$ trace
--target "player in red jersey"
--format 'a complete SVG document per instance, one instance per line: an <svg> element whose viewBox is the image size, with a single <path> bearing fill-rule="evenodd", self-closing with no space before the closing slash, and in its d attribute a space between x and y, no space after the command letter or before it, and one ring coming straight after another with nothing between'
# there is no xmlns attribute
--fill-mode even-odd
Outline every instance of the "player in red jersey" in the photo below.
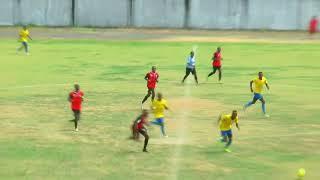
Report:
<svg viewBox="0 0 320 180"><path fill-rule="evenodd" d="M317 32L318 24L318 20L316 16L313 16L309 23L309 32L311 35L316 33Z"/></svg>
<svg viewBox="0 0 320 180"><path fill-rule="evenodd" d="M213 68L213 71L212 72L208 74L208 78L214 74L215 74L218 69L219 73L219 80L220 82L222 77L221 62L222 59L221 54L221 49L222 48L218 47L216 52L214 54L212 60L213 60L212 64Z"/></svg>
<svg viewBox="0 0 320 180"><path fill-rule="evenodd" d="M69 95L68 99L71 104L71 108L74 114L75 131L78 131L78 121L80 120L81 108L81 107L83 100L84 93L81 91L80 90L80 86L77 84L74 85L75 90L69 93Z"/></svg>
<svg viewBox="0 0 320 180"><path fill-rule="evenodd" d="M147 149L148 142L149 138L149 136L147 132L147 128L144 126L149 124L148 123L147 119L148 117L148 111L146 110L142 110L142 114L141 115L137 117L132 126L132 131L133 139L137 140L139 136L139 134L143 135L145 138L144 143L143 152L148 152Z"/></svg>
<svg viewBox="0 0 320 180"><path fill-rule="evenodd" d="M154 100L155 96L155 92L156 84L158 81L159 76L157 72L156 71L156 67L154 66L152 66L152 71L146 74L145 79L147 82L147 86L148 90L147 94L142 101L142 104L148 99L150 95L152 95L151 97L152 101Z"/></svg>

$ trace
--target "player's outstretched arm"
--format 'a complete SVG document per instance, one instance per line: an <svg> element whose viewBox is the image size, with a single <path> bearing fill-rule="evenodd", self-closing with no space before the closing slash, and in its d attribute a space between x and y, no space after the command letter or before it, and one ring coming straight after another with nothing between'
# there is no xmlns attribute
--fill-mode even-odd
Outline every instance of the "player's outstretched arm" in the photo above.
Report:
<svg viewBox="0 0 320 180"><path fill-rule="evenodd" d="M220 114L217 120L217 121L218 126L221 120L222 114Z"/></svg>
<svg viewBox="0 0 320 180"><path fill-rule="evenodd" d="M250 88L251 92L253 92L253 88L252 87L253 81L250 81Z"/></svg>
<svg viewBox="0 0 320 180"><path fill-rule="evenodd" d="M237 124L236 122L236 126L239 131L240 129L238 122Z"/></svg>
<svg viewBox="0 0 320 180"><path fill-rule="evenodd" d="M34 40L31 38L32 37L28 35L28 37L30 40Z"/></svg>
<svg viewBox="0 0 320 180"><path fill-rule="evenodd" d="M68 99L69 102L73 101L72 100L71 94L69 94Z"/></svg>
<svg viewBox="0 0 320 180"><path fill-rule="evenodd" d="M267 82L266 85L266 86L269 91L270 88L268 84Z"/></svg>

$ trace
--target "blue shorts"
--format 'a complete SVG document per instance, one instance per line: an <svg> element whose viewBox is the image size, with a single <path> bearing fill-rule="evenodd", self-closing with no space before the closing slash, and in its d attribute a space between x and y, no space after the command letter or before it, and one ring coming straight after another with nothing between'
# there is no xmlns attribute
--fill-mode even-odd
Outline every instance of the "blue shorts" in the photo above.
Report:
<svg viewBox="0 0 320 180"><path fill-rule="evenodd" d="M232 136L232 130L230 129L231 130L221 131L221 136L225 137L225 136L229 137Z"/></svg>
<svg viewBox="0 0 320 180"><path fill-rule="evenodd" d="M164 122L164 118L156 118L154 122L159 124L163 124Z"/></svg>
<svg viewBox="0 0 320 180"><path fill-rule="evenodd" d="M263 98L262 94L258 93L254 93L254 99L255 99L259 100Z"/></svg>

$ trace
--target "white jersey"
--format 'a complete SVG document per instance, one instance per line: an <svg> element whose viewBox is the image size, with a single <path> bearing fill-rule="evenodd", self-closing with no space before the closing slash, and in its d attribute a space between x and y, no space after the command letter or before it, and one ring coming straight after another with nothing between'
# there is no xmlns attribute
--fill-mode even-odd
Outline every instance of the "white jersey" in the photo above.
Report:
<svg viewBox="0 0 320 180"><path fill-rule="evenodd" d="M193 57L189 56L188 55L187 62L187 68L192 69L196 68L195 67L196 60L195 55Z"/></svg>

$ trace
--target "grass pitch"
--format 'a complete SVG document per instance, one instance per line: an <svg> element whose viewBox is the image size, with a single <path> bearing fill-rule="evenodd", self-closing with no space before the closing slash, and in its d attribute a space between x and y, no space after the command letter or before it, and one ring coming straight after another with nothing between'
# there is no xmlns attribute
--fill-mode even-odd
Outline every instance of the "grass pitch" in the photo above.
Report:
<svg viewBox="0 0 320 180"><path fill-rule="evenodd" d="M0 43L1 48L0 85L0 177L7 179L157 179L214 179L233 180L237 179L250 180L265 179L276 180L295 179L297 170L301 167L306 169L306 179L319 179L320 146L319 141L319 90L320 66L319 62L320 46L315 43L256 43L174 42L123 41L119 42L88 40L39 39L31 43L31 56L15 55L15 49L18 45L13 39L3 39ZM174 113L167 112L167 131L170 138L162 139L157 126L150 129L151 136L148 154L141 152L143 143L128 141L130 123L138 115L141 101L146 92L144 76L150 69L152 65L157 65L160 76L157 91L162 92ZM234 129L233 153L224 154L222 145L215 142L218 135L216 119L220 112L230 113L233 108L239 110L241 132ZM271 117L266 119L262 116L260 103L250 107L246 113L241 112L242 105L252 98L249 89L249 81L256 76L258 71L263 71L268 79L271 88L270 92L264 94L267 104L267 110ZM73 131L72 116L66 96L76 81L85 93L85 99L79 133ZM185 85L179 84L185 72L185 59L194 44L198 45L197 68L200 85L196 87L191 76ZM217 84L217 75L206 82L206 75L211 71L210 58L217 45L223 47L223 85Z"/></svg>

